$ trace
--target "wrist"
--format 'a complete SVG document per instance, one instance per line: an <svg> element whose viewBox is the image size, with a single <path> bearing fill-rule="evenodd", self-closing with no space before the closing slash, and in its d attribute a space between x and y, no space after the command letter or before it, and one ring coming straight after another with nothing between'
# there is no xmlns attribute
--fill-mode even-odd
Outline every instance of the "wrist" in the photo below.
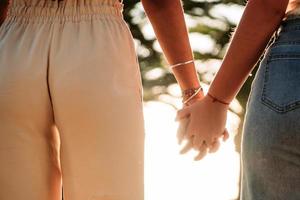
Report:
<svg viewBox="0 0 300 200"><path fill-rule="evenodd" d="M209 92L207 92L206 96L212 103L216 103L224 106L229 107L230 103L228 100L228 102L221 99Z"/></svg>
<svg viewBox="0 0 300 200"><path fill-rule="evenodd" d="M182 100L183 104L188 105L194 101L194 100L201 99L204 97L203 90L203 89L200 85L199 87L186 89L187 90L182 90Z"/></svg>
<svg viewBox="0 0 300 200"><path fill-rule="evenodd" d="M183 103L184 106L188 106L191 105L197 101L202 100L205 96L203 91L202 91L197 94L197 95L190 99L187 103Z"/></svg>
<svg viewBox="0 0 300 200"><path fill-rule="evenodd" d="M181 90L185 90L191 88L196 88L200 86L200 82L194 62L191 63L185 64L184 64L177 67L173 67L173 68L170 67L173 74L181 89Z"/></svg>

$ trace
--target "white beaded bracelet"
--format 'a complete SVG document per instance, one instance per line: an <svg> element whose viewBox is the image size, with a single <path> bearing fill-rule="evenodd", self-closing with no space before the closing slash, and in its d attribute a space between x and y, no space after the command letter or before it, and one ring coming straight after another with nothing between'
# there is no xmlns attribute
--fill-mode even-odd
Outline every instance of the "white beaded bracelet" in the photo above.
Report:
<svg viewBox="0 0 300 200"><path fill-rule="evenodd" d="M184 62L171 65L169 67L172 69L176 67L184 65L189 64L194 62L194 58L193 60L191 60Z"/></svg>

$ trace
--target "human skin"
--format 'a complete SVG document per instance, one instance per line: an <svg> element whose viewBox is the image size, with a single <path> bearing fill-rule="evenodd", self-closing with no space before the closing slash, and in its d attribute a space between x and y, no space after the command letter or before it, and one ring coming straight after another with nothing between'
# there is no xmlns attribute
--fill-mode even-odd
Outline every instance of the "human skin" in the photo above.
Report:
<svg viewBox="0 0 300 200"><path fill-rule="evenodd" d="M208 92L219 100L226 102L231 102L235 97L247 78L263 52L268 42L276 29L277 29L285 15L289 1L287 0L249 0L242 17L233 37L228 50L221 65L220 69L212 82ZM190 123L187 129L185 138L193 138L188 149L194 148L199 150L199 148L203 143L205 141L208 147L216 138L220 138L225 128L227 116L228 106L218 102L213 102L211 97L207 95L188 107L178 111L177 116L178 120L188 117L190 118ZM195 159L198 160L199 156Z"/></svg>
<svg viewBox="0 0 300 200"><path fill-rule="evenodd" d="M180 0L141 0L144 7L146 13L152 25L157 38L160 45L166 58L170 65L185 62L193 59L193 55L189 41L187 27L184 18L184 14L182 5ZM182 91L189 88L196 88L200 86L200 81L196 71L194 62L189 64L180 66L171 69ZM187 103L183 106L187 106L191 105L198 100L202 99L204 95L203 91L201 91ZM216 150L220 144L218 140L215 140L214 143L209 146L210 151L216 151ZM180 134L184 132L180 131L179 134L179 138L181 137ZM204 148L205 146L200 147ZM226 132L225 135L226 138Z"/></svg>
<svg viewBox="0 0 300 200"><path fill-rule="evenodd" d="M184 62L188 61L193 60L193 55L189 41L187 28L185 23L182 5L180 0L141 0L146 13L152 25L159 43L167 60L170 65ZM195 88L200 86L200 82L196 72L194 63L190 63L182 66L175 67L172 71L181 89L184 90L190 88ZM202 92L195 98L199 97L202 98L203 94Z"/></svg>

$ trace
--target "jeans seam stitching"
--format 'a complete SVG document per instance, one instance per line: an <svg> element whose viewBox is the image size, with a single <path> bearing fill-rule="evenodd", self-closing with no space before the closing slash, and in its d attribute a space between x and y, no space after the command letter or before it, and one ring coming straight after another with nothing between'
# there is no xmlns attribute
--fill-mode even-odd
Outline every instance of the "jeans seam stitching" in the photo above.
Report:
<svg viewBox="0 0 300 200"><path fill-rule="evenodd" d="M294 59L292 60L297 59L295 60L299 59L300 59L300 54L272 54L269 56L268 63L270 63L270 62L275 60L279 60Z"/></svg>
<svg viewBox="0 0 300 200"><path fill-rule="evenodd" d="M261 99L260 97L262 103L271 109L277 112L278 113L286 113L290 111L294 110L300 107L300 100L290 103L289 104L284 106L280 106L275 103L270 99L266 96L266 91L267 83L269 80L269 64L271 60L271 56L267 56L266 65L266 67L264 71L263 82L263 86L262 90Z"/></svg>

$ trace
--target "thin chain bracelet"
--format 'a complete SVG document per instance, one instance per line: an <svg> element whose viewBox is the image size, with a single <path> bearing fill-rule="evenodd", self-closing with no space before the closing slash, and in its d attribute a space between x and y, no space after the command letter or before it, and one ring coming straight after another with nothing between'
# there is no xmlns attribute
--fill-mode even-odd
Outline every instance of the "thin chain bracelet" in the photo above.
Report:
<svg viewBox="0 0 300 200"><path fill-rule="evenodd" d="M220 100L209 93L206 94L213 99L213 102L218 102L225 105L229 105L230 103L225 102L221 100Z"/></svg>

